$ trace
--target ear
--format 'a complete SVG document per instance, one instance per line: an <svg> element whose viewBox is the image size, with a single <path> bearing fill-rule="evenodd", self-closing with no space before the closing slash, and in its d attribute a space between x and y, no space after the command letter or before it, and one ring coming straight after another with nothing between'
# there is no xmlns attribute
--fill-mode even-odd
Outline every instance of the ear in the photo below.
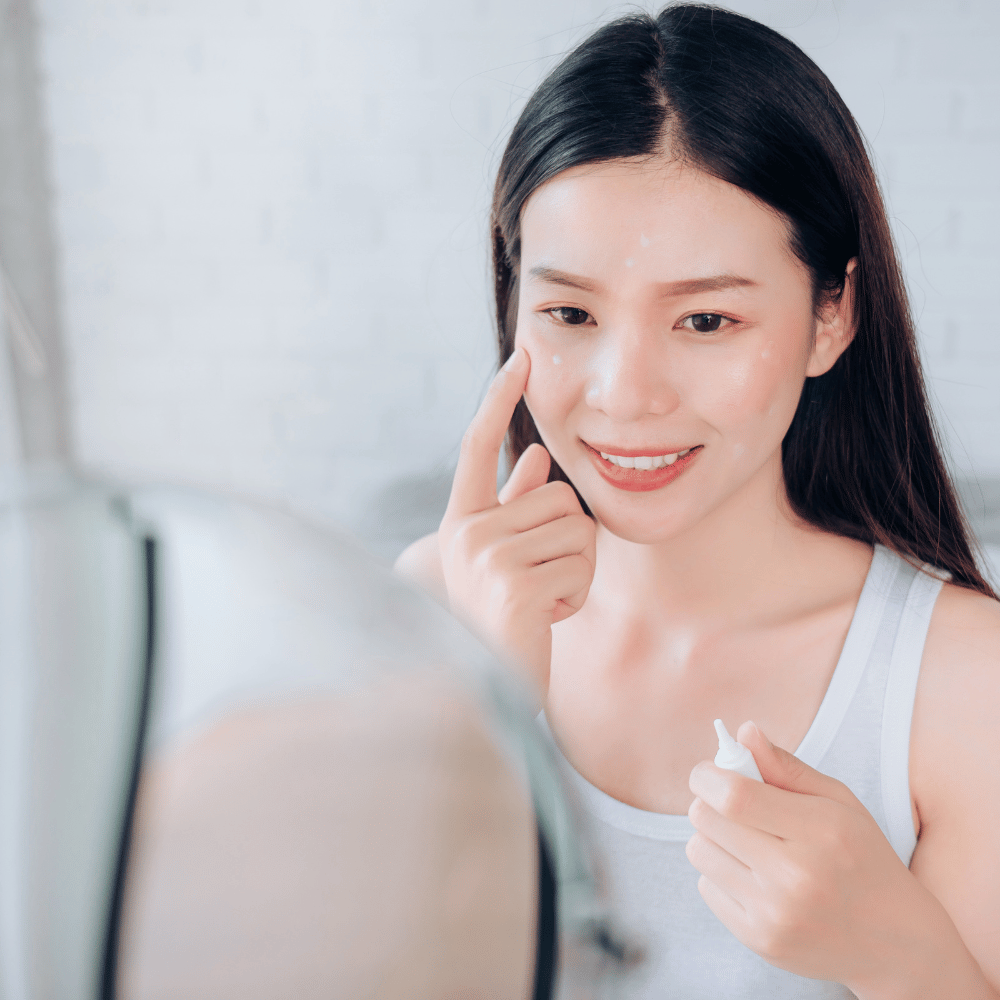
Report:
<svg viewBox="0 0 1000 1000"><path fill-rule="evenodd" d="M813 347L805 374L813 378L828 371L851 342L855 334L854 321L854 307L855 271L858 258L853 258L847 263L843 290L838 299L827 301L815 321L816 325Z"/></svg>

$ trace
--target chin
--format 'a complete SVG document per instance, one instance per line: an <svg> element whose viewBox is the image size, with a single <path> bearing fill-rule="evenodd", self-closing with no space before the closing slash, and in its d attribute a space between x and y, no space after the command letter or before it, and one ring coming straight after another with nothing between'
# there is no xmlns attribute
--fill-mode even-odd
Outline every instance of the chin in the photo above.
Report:
<svg viewBox="0 0 1000 1000"><path fill-rule="evenodd" d="M657 512L650 504L649 510L627 514L621 511L610 511L594 505L588 499L588 505L596 520L613 535L634 544L652 545L666 543L678 537L691 527L693 519L689 517L678 516L678 512L671 511L666 515Z"/></svg>

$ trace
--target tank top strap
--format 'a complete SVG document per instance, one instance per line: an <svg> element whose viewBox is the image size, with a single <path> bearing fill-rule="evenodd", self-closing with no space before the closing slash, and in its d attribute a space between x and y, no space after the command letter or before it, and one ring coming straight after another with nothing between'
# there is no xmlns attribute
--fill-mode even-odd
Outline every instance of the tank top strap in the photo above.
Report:
<svg viewBox="0 0 1000 1000"><path fill-rule="evenodd" d="M911 723L922 656L931 616L938 596L945 581L950 575L925 564L919 572L911 566L911 582L907 592L889 662L881 725L881 787L888 838L902 858L909 859L917 843L910 801L909 759Z"/></svg>
<svg viewBox="0 0 1000 1000"><path fill-rule="evenodd" d="M800 760L820 770L820 763L834 742L866 673L887 671L910 588L917 573L916 569L884 546L875 544L871 564L836 667L818 711L807 733L794 753Z"/></svg>

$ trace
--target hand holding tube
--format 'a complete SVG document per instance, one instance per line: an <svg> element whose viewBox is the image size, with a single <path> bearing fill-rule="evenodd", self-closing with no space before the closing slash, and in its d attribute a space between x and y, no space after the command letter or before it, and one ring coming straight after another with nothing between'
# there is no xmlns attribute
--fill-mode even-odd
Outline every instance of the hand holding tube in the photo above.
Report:
<svg viewBox="0 0 1000 1000"><path fill-rule="evenodd" d="M879 985L905 975L906 964L937 941L958 935L940 903L906 868L867 809L844 783L813 769L787 751L772 745L753 723L743 723L740 741L754 756L764 782L702 761L692 770L689 785L696 797L688 812L696 831L685 848L688 858L701 874L697 887L709 907L740 941L773 965L802 976L843 983L864 999L891 995Z"/></svg>

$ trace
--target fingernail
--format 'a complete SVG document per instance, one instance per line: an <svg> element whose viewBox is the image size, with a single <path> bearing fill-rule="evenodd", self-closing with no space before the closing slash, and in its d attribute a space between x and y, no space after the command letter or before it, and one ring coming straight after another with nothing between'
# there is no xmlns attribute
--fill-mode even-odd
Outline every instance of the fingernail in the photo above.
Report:
<svg viewBox="0 0 1000 1000"><path fill-rule="evenodd" d="M524 354L523 350L519 347L517 347L503 366L504 370L513 368L519 364Z"/></svg>
<svg viewBox="0 0 1000 1000"><path fill-rule="evenodd" d="M773 749L773 745L760 728L756 723L751 720L751 723L759 736L767 746Z"/></svg>

